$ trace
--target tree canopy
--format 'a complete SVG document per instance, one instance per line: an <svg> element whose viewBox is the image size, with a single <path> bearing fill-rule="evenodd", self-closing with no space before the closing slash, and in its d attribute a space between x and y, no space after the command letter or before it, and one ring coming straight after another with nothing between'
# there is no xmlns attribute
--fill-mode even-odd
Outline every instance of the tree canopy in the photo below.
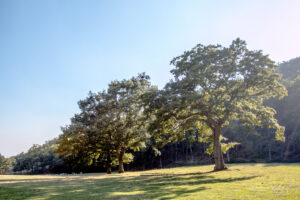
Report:
<svg viewBox="0 0 300 200"><path fill-rule="evenodd" d="M242 121L244 125L249 125L264 126L276 130L276 138L284 140L284 127L280 126L274 116L276 112L273 108L262 105L265 99L279 97L281 98L288 94L285 87L279 82L281 75L276 73L277 65L260 51L254 51L247 49L246 43L238 38L228 47L224 47L220 45L211 45L205 46L200 44L189 51L184 52L184 54L173 59L170 63L176 67L171 71L174 77L165 87L160 99L164 102L157 116L158 121L164 119L163 126L171 123L173 127L179 127L188 128L183 125L192 125L196 128L205 125L211 129L212 133L212 140L214 157L217 170L225 169L220 141L221 137L221 128L232 120L237 120Z"/></svg>
<svg viewBox="0 0 300 200"><path fill-rule="evenodd" d="M7 170L7 163L18 173L94 172L106 169L107 173L111 173L113 167L117 166L120 173L124 172L124 163L128 163L128 169L148 169L189 162L204 163L210 163L214 161L216 170L226 169L223 156L226 151L227 162L272 161L294 161L299 160L299 133L300 127L297 120L299 115L299 66L299 57L280 64L280 68L261 51L254 51L247 48L245 41L236 38L227 48L220 45L198 45L172 60L171 64L175 67L170 72L175 76L160 90L150 84L150 77L144 74L128 79L112 81L106 90L95 93L90 92L86 98L78 102L80 112L71 118L71 123L62 128L62 133L59 138L47 142L43 145L33 145L26 153L22 153L9 159L1 158L1 173ZM289 94L287 97L287 91L283 85L287 87Z"/></svg>
<svg viewBox="0 0 300 200"><path fill-rule="evenodd" d="M10 159L5 158L4 156L0 154L0 174L4 174L5 173L10 169L12 164Z"/></svg>
<svg viewBox="0 0 300 200"><path fill-rule="evenodd" d="M111 173L110 167L113 165L113 157L117 157L119 166L119 173L124 172L123 161L132 161L132 155L125 152L130 149L134 151L139 149L144 146L148 137L145 124L142 105L141 96L145 92L152 87L149 81L149 76L141 73L139 76L126 80L118 81L114 81L109 84L107 91L96 93L90 93L85 100L79 101L79 105L81 112L73 117L71 124L63 129L63 134L60 138L60 145L57 151L60 155L65 157L77 155L76 152L80 151L83 157L91 162L101 158L105 161L108 173Z"/></svg>

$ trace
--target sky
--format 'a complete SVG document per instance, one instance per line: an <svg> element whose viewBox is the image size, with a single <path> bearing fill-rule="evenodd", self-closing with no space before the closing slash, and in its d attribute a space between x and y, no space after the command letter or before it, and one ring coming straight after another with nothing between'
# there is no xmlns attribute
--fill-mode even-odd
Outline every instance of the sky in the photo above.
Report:
<svg viewBox="0 0 300 200"><path fill-rule="evenodd" d="M118 0L43 0L0 0L0 138L0 153L6 157L25 152L34 144L40 144L59 136L61 132L60 128L70 123L70 119L74 114L79 112L77 102L86 97L89 91L97 92L106 89L109 82L131 77L143 72L151 76L151 82L161 88L172 78L170 62L172 58L178 56L200 43L205 45L212 44L219 44L227 46L238 37L246 41L249 49L256 50L260 49L272 59L278 63L300 56L300 0L229 0L225 1L219 0L204 1L198 0Z"/></svg>

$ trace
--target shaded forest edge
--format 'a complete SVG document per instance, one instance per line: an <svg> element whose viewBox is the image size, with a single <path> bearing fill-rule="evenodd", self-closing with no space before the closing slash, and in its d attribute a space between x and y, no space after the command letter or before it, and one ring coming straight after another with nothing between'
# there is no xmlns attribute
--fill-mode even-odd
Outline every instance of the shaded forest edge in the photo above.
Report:
<svg viewBox="0 0 300 200"><path fill-rule="evenodd" d="M239 143L228 149L224 155L225 161L227 163L262 162L300 162L300 144L300 125L299 121L300 117L300 56L287 62L281 63L278 72L282 74L282 78L281 82L285 85L289 95L280 100L276 99L269 99L263 103L275 109L277 113L275 116L279 124L285 127L285 141L280 141L275 139L275 134L272 129L257 127L248 128L244 126L238 121L230 121L230 127L222 128L223 134L227 139L228 143L232 142ZM141 170L157 168L172 167L185 165L208 164L214 163L214 157L207 153L210 143L206 141L199 141L197 132L185 132L177 142L169 142L160 147L154 148L150 145L146 145L142 147L137 151L130 149L123 153L126 154L124 162L125 170ZM9 173L38 174L43 173L102 172L106 171L105 166L101 157L87 160L82 157L86 156L78 154L71 159L63 159L55 153L57 149L59 139L56 138L41 145L34 145L25 153L19 154L10 158L5 158L0 155L0 173ZM112 169L118 170L117 162L118 158L113 158Z"/></svg>

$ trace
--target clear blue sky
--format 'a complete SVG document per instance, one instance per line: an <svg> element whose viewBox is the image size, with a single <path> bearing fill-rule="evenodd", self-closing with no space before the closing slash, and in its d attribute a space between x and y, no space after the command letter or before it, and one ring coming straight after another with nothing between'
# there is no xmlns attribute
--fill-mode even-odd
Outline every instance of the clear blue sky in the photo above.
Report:
<svg viewBox="0 0 300 200"><path fill-rule="evenodd" d="M254 0L250 1L234 0L229 1L171 0L167 1L113 0L83 0L79 1L73 0L0 0L0 153L6 156L15 155L26 150L33 144L41 144L59 135L60 127L69 123L69 118L78 112L77 101L86 97L90 90L94 92L105 89L111 80L128 78L140 72L145 72L151 76L153 84L157 85L161 88L171 77L169 72L171 68L169 64L170 60L199 43L228 45L236 37L246 40L250 49L261 49L277 62L300 56L300 0L279 1L275 0Z"/></svg>

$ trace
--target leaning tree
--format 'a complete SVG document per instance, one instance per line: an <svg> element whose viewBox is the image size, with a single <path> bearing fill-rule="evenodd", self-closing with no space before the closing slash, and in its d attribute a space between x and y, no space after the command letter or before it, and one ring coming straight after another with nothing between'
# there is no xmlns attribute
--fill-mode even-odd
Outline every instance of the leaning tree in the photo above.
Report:
<svg viewBox="0 0 300 200"><path fill-rule="evenodd" d="M185 129L198 129L202 127L203 130L210 129L211 137L210 135L215 164L215 170L222 170L227 168L224 162L221 143L222 135L221 129L232 120L238 120L245 125L265 126L272 129L276 130L276 138L284 140L284 127L280 126L274 116L275 110L262 104L266 99L286 96L287 92L284 86L278 82L281 77L279 73L275 73L277 66L268 56L263 54L262 51L254 51L247 49L245 41L236 38L229 47L224 47L220 45L211 45L205 46L200 44L189 51L184 52L184 54L173 59L170 63L176 67L170 72L174 75L174 79L167 83L163 91L157 92L152 92L148 101L152 101L149 105L149 109L155 110L157 122L153 122L154 127L160 127L159 131L171 133L173 128L182 131Z"/></svg>

